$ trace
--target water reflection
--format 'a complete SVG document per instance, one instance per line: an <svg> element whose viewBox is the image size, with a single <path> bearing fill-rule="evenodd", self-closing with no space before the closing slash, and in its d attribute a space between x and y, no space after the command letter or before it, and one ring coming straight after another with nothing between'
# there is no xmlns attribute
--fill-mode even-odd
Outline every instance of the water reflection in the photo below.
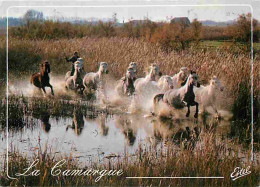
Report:
<svg viewBox="0 0 260 187"><path fill-rule="evenodd" d="M96 130L96 134L95 136L99 135L103 136L107 136L109 131L109 127L107 126L106 125L107 119L108 121L108 116L104 115L105 114L101 114L95 117L87 115L85 118L86 122L90 123L94 123L98 128L98 130Z"/></svg>
<svg viewBox="0 0 260 187"><path fill-rule="evenodd" d="M73 116L72 125L67 125L66 130L67 132L69 128L73 129L75 133L77 136L81 135L82 131L84 127L84 117L82 112L80 111L82 110L78 110L74 109Z"/></svg>
<svg viewBox="0 0 260 187"><path fill-rule="evenodd" d="M43 112L41 116L40 117L42 129L43 129L45 133L48 133L50 131L51 127L51 125L49 121L50 117L50 114L47 112Z"/></svg>
<svg viewBox="0 0 260 187"><path fill-rule="evenodd" d="M185 147L188 148L194 148L196 144L196 143L199 139L199 136L201 131L201 127L196 123L192 120L186 119L181 119L176 120L170 119L162 119L160 118L154 121L153 120L154 136L155 140L154 143L157 144L160 142L165 142L170 141L179 146L183 143L184 143Z"/></svg>
<svg viewBox="0 0 260 187"><path fill-rule="evenodd" d="M108 135L109 127L106 126L106 121L107 117L106 116L102 114L102 115L99 116L96 121L99 129L99 131L102 136L106 136Z"/></svg>
<svg viewBox="0 0 260 187"><path fill-rule="evenodd" d="M218 121L210 116L205 116L196 121L192 118L168 119L162 119L151 117L146 118L142 115L132 115L128 114L114 115L110 115L100 112L95 112L88 110L81 110L80 107L76 107L71 111L67 111L65 116L57 116L52 114L48 109L39 111L37 115L28 113L23 117L29 119L21 131L12 130L10 134L10 142L15 142L16 147L27 150L38 145L39 137L43 144L55 141L57 145L57 151L67 153L71 151L73 146L73 151L83 157L87 155L97 155L101 153L104 155L111 154L124 154L125 150L130 153L135 153L141 141L144 145L156 147L163 145L168 142L173 142L177 147L181 147L187 149L193 149L198 141L202 131L210 131L217 135L227 136L230 126L229 121Z"/></svg>
<svg viewBox="0 0 260 187"><path fill-rule="evenodd" d="M127 144L132 146L135 142L137 133L137 129L133 127L131 119L127 115L124 115L120 116L115 116L115 124L118 129L120 129L120 130L123 134L127 142Z"/></svg>

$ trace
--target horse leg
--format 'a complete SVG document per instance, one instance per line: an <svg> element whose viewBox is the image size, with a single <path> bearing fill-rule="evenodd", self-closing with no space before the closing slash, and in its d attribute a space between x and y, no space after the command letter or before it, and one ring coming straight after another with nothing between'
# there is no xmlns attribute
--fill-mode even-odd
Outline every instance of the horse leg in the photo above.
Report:
<svg viewBox="0 0 260 187"><path fill-rule="evenodd" d="M200 114L203 114L206 110L204 105L202 103L201 111L200 109Z"/></svg>
<svg viewBox="0 0 260 187"><path fill-rule="evenodd" d="M190 113L190 104L187 104L188 112L187 110L186 117L189 117Z"/></svg>
<svg viewBox="0 0 260 187"><path fill-rule="evenodd" d="M77 90L77 88L76 79L73 79L74 89Z"/></svg>
<svg viewBox="0 0 260 187"><path fill-rule="evenodd" d="M44 92L46 96L46 92L45 87L42 87L43 92L44 90Z"/></svg>
<svg viewBox="0 0 260 187"><path fill-rule="evenodd" d="M52 85L51 88L52 94L54 97L54 91Z"/></svg>
<svg viewBox="0 0 260 187"><path fill-rule="evenodd" d="M54 97L54 93L53 88L51 84L47 84L49 85L47 86L51 88L51 92Z"/></svg>
<svg viewBox="0 0 260 187"><path fill-rule="evenodd" d="M194 115L195 118L198 118L199 106L199 104L198 103L194 101L194 105L196 106L196 111Z"/></svg>
<svg viewBox="0 0 260 187"><path fill-rule="evenodd" d="M198 118L199 106L199 104L195 101L194 101L189 105L192 106L196 106L196 111L194 117L197 118Z"/></svg>
<svg viewBox="0 0 260 187"><path fill-rule="evenodd" d="M220 118L220 116L215 105L212 105L212 107L215 112L215 118L218 118L216 119Z"/></svg>
<svg viewBox="0 0 260 187"><path fill-rule="evenodd" d="M85 89L86 88L82 85L79 85L78 88L80 92L81 95L83 95L83 93Z"/></svg>

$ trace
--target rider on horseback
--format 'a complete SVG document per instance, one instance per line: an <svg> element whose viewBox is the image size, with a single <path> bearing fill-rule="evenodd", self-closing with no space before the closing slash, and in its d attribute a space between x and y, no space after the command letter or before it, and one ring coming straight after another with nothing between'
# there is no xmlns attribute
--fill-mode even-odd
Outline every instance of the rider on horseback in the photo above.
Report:
<svg viewBox="0 0 260 187"><path fill-rule="evenodd" d="M67 62L71 62L72 64L71 76L73 76L75 71L74 63L76 62L78 58L80 58L77 51L75 51L73 56L70 58L68 59L66 56L65 58Z"/></svg>

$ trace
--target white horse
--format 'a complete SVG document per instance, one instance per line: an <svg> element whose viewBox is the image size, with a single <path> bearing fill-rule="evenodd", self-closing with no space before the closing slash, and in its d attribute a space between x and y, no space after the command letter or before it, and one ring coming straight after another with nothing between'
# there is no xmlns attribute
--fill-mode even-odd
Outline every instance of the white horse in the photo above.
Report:
<svg viewBox="0 0 260 187"><path fill-rule="evenodd" d="M172 77L167 75L165 75L161 77L158 81L158 87L164 92L170 89L173 89L174 87L172 79Z"/></svg>
<svg viewBox="0 0 260 187"><path fill-rule="evenodd" d="M77 67L81 68L79 69L81 70L79 74L82 79L83 79L86 73L84 70L84 62L82 58L78 58L76 62L74 63L74 67L77 63ZM71 71L68 71L65 76L65 82L71 75Z"/></svg>
<svg viewBox="0 0 260 187"><path fill-rule="evenodd" d="M129 66L128 67L128 68L132 68L135 74L137 74L137 63L135 62L130 62Z"/></svg>
<svg viewBox="0 0 260 187"><path fill-rule="evenodd" d="M87 73L84 77L83 82L83 84L86 90L86 88L97 90L98 86L102 86L103 84L103 75L108 73L108 64L105 62L101 62L100 65L99 69L96 73L94 72Z"/></svg>
<svg viewBox="0 0 260 187"><path fill-rule="evenodd" d="M160 102L158 101L163 100L163 102L168 104L168 105L173 107L176 108L184 108L186 104L188 110L186 114L186 117L189 117L190 113L190 106L196 106L196 112L194 116L196 119L198 116L198 104L195 100L195 95L193 89L194 86L200 87L200 85L198 81L199 79L198 74L197 76L196 72L191 71L191 72L185 84L185 85L180 88L172 89L167 91L163 94L158 94L154 97L153 102L153 107L155 112L156 105Z"/></svg>
<svg viewBox="0 0 260 187"><path fill-rule="evenodd" d="M136 76L135 72L133 68L128 68L125 76L119 80L117 85L115 89L119 96L120 94L120 96L127 95L131 95L133 94L135 90L134 85L134 80Z"/></svg>
<svg viewBox="0 0 260 187"><path fill-rule="evenodd" d="M82 70L81 66L77 65L80 63L76 63L79 61L76 61L74 65L75 67L75 71L73 76L69 76L65 82L65 85L66 89L76 90L84 88L83 85L82 78L80 77L80 73Z"/></svg>
<svg viewBox="0 0 260 187"><path fill-rule="evenodd" d="M204 112L206 108L211 106L218 117L218 111L216 105L216 100L218 92L219 91L223 91L224 89L224 88L221 83L219 79L215 76L214 75L210 81L210 84L206 86L202 86L199 88L194 89L195 94L198 99L199 102L202 106L202 111L200 112Z"/></svg>
<svg viewBox="0 0 260 187"><path fill-rule="evenodd" d="M179 72L172 77L171 77L168 75L161 76L161 77L158 81L158 85L162 91L166 91L173 88L178 88L182 86L186 83L186 80L188 76L188 71L186 67L182 67Z"/></svg>
<svg viewBox="0 0 260 187"><path fill-rule="evenodd" d="M157 85L156 78L157 76L161 76L163 74L160 71L160 69L156 64L152 64L150 67L150 71L148 75L144 78L139 78L135 81L134 85L136 92L143 94L142 93L153 91L152 90L153 88L158 89L160 88Z"/></svg>
<svg viewBox="0 0 260 187"><path fill-rule="evenodd" d="M182 67L179 72L172 77L172 80L174 88L178 88L183 85L180 85L185 81L189 74L187 67Z"/></svg>

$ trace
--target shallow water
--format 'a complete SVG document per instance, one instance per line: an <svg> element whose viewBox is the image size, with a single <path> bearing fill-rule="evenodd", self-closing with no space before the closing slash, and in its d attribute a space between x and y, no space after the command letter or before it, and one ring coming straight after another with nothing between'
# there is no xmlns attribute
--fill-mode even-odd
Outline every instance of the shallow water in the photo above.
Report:
<svg viewBox="0 0 260 187"><path fill-rule="evenodd" d="M56 154L71 154L82 161L87 162L93 160L101 160L106 157L124 156L126 154L135 154L140 145L146 146L160 147L164 146L165 142L170 141L174 141L178 147L179 139L191 140L195 140L199 135L202 129L213 123L216 120L212 117L196 120L192 117L167 120L160 120L154 117L144 117L144 114L119 114L109 115L102 113L95 115L87 115L78 108L71 112L72 116L54 116L45 111L36 116L26 114L22 117L27 120L25 120L26 125L19 127L15 127L9 128L8 135L4 129L1 131L0 149L5 151L7 145L6 138L8 137L9 150L12 146L16 148L21 152L29 156L35 154L39 148L43 148L47 145L49 151ZM219 121L215 131L218 135L226 137L229 131L229 121ZM191 132L187 134L187 127Z"/></svg>

